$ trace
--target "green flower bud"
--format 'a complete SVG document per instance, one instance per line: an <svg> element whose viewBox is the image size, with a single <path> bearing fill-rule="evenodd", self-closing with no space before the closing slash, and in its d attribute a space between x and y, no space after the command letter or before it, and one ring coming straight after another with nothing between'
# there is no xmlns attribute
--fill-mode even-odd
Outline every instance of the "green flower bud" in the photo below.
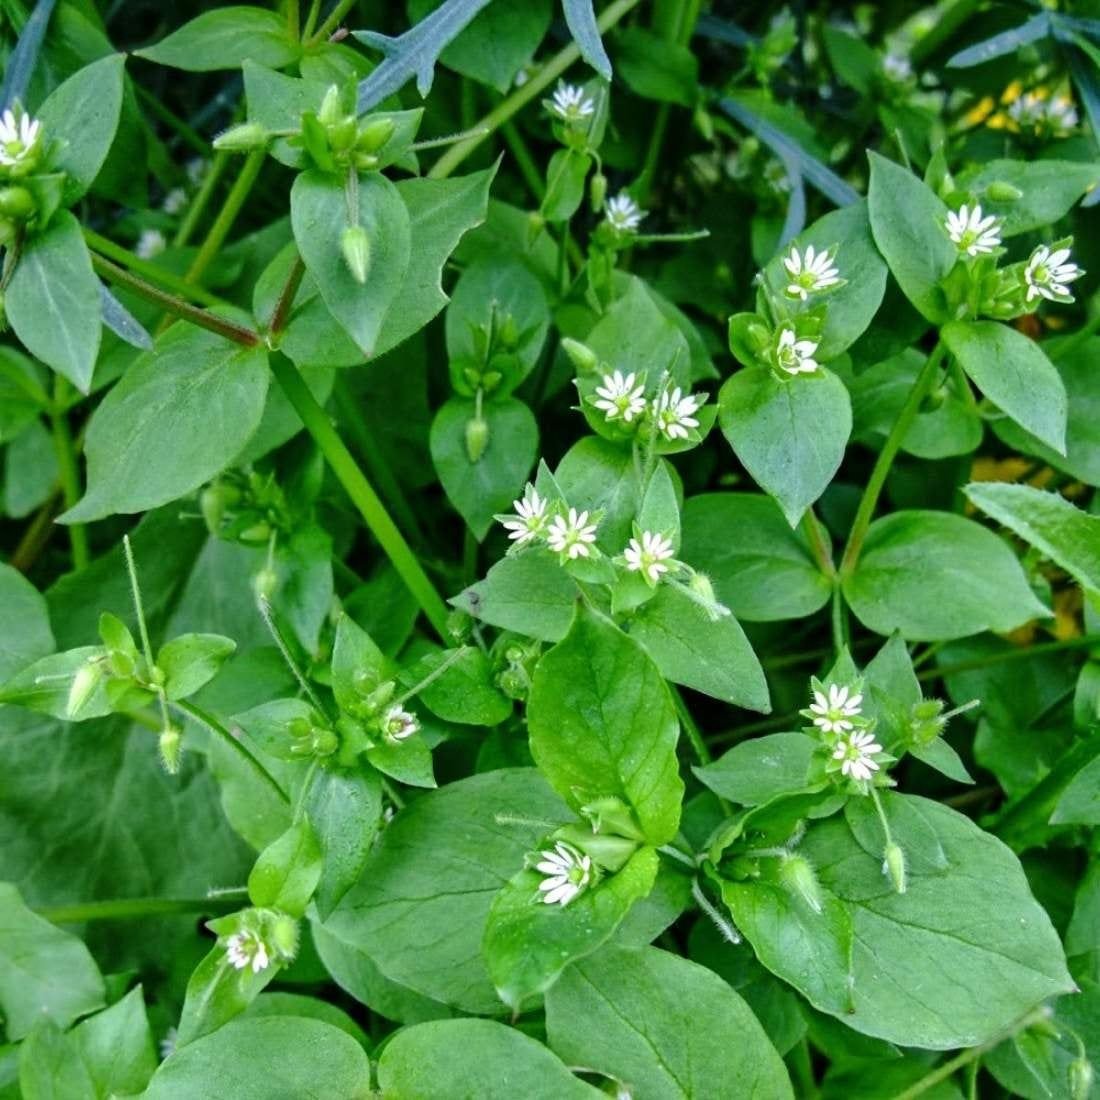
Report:
<svg viewBox="0 0 1100 1100"><path fill-rule="evenodd" d="M71 683L66 706L66 716L71 720L75 718L89 701L102 679L104 670L102 662L98 659L93 658L85 662L77 671Z"/></svg>
<svg viewBox="0 0 1100 1100"><path fill-rule="evenodd" d="M354 115L348 115L327 126L326 129L331 148L338 152L345 152L352 148L358 135L357 123Z"/></svg>
<svg viewBox="0 0 1100 1100"><path fill-rule="evenodd" d="M985 194L990 200L998 202L1014 202L1023 197L1023 192L1016 186L1006 181L996 180L988 184L985 189Z"/></svg>
<svg viewBox="0 0 1100 1100"><path fill-rule="evenodd" d="M265 567L258 571L252 578L252 588L257 599L270 601L276 589L278 582L278 577L273 569Z"/></svg>
<svg viewBox="0 0 1100 1100"><path fill-rule="evenodd" d="M937 739L943 732L947 721L942 716L944 704L942 700L931 698L913 704L910 711L908 723L909 742L918 746L927 746Z"/></svg>
<svg viewBox="0 0 1100 1100"><path fill-rule="evenodd" d="M484 373L481 378L481 387L488 393L496 389L499 385L503 377L502 372L490 370Z"/></svg>
<svg viewBox="0 0 1100 1100"><path fill-rule="evenodd" d="M159 734L158 749L162 765L169 775L178 775L180 764L182 735L178 728L168 726Z"/></svg>
<svg viewBox="0 0 1100 1100"><path fill-rule="evenodd" d="M345 262L353 278L361 285L365 284L370 266L371 251L369 238L365 228L359 225L345 227L341 239L341 248Z"/></svg>
<svg viewBox="0 0 1100 1100"><path fill-rule="evenodd" d="M1086 1056L1083 1054L1070 1064L1068 1071L1070 1093L1073 1100L1087 1100L1091 1092L1095 1075L1092 1064Z"/></svg>
<svg viewBox="0 0 1100 1100"><path fill-rule="evenodd" d="M822 913L822 901L820 889L814 869L808 860L798 855L790 855L783 858L779 868L780 881L787 890L801 897L815 913Z"/></svg>
<svg viewBox="0 0 1100 1100"><path fill-rule="evenodd" d="M488 445L490 435L488 422L479 414L467 421L465 427L465 441L467 454L470 462L475 463L479 462Z"/></svg>
<svg viewBox="0 0 1100 1100"><path fill-rule="evenodd" d="M365 675L361 673L356 675L356 688L365 694L364 705L368 712L373 713L385 706L392 700L396 690L396 685L394 681L386 681L371 690L368 684L361 686L359 680Z"/></svg>
<svg viewBox="0 0 1100 1100"><path fill-rule="evenodd" d="M468 366L463 369L463 377L469 386L473 389L478 388L481 384L481 373L476 367Z"/></svg>
<svg viewBox="0 0 1100 1100"><path fill-rule="evenodd" d="M610 834L626 837L639 842L645 838L636 821L633 811L619 797L607 796L595 800L581 807L581 812L590 822L594 831L603 834Z"/></svg>
<svg viewBox="0 0 1100 1100"><path fill-rule="evenodd" d="M522 702L526 700L530 687L530 679L522 667L514 667L502 671L497 678L497 683L502 692L511 699Z"/></svg>
<svg viewBox="0 0 1100 1100"><path fill-rule="evenodd" d="M889 875L897 894L904 894L907 889L907 867L906 860L903 850L895 842L889 842L884 850L883 873Z"/></svg>
<svg viewBox="0 0 1100 1100"><path fill-rule="evenodd" d="M519 345L519 331L515 321L511 314L505 314L500 318L497 328L496 336L499 343L504 349L513 350Z"/></svg>
<svg viewBox="0 0 1100 1100"><path fill-rule="evenodd" d="M18 228L16 223L12 220L8 218L0 217L0 247L8 245L16 237Z"/></svg>
<svg viewBox="0 0 1100 1100"><path fill-rule="evenodd" d="M363 152L374 153L386 145L393 135L396 129L396 123L393 118L383 116L370 119L360 128L356 142L356 148Z"/></svg>
<svg viewBox="0 0 1100 1100"><path fill-rule="evenodd" d="M250 544L259 545L266 544L270 537L271 533L271 526L266 522L262 521L253 524L240 531L237 537L241 542Z"/></svg>
<svg viewBox="0 0 1100 1100"><path fill-rule="evenodd" d="M467 612L459 608L454 608L447 614L447 631L451 639L458 643L464 643L472 634L473 619Z"/></svg>
<svg viewBox="0 0 1100 1100"><path fill-rule="evenodd" d="M607 192L608 182L606 176L601 172L597 171L591 178L589 191L591 208L594 213L599 213L603 210Z"/></svg>
<svg viewBox="0 0 1100 1100"><path fill-rule="evenodd" d="M325 126L330 126L338 122L344 113L339 88L334 84L327 89L317 116L318 121Z"/></svg>
<svg viewBox="0 0 1100 1100"><path fill-rule="evenodd" d="M257 123L248 122L230 128L217 136L213 142L213 148L220 151L239 152L248 152L264 146L268 143L270 135L266 129Z"/></svg>
<svg viewBox="0 0 1100 1100"><path fill-rule="evenodd" d="M287 914L279 913L270 921L269 943L281 960L285 962L292 961L297 955L299 944L299 923Z"/></svg>
<svg viewBox="0 0 1100 1100"><path fill-rule="evenodd" d="M567 337L562 340L562 348L580 374L595 372L599 364L599 359L595 352L586 345L571 338Z"/></svg>
<svg viewBox="0 0 1100 1100"><path fill-rule="evenodd" d="M20 186L0 187L0 214L12 219L25 220L35 212L36 206L34 199L30 191Z"/></svg>

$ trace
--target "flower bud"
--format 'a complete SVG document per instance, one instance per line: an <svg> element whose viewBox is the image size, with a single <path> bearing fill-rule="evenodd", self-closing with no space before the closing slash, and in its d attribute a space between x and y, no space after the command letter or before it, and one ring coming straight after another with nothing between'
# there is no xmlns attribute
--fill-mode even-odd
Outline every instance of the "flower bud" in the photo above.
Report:
<svg viewBox="0 0 1100 1100"><path fill-rule="evenodd" d="M355 676L357 690L365 694L364 704L368 712L375 712L388 704L395 694L396 688L395 682L391 680L384 682L371 690L369 684L370 678L366 674L360 673Z"/></svg>
<svg viewBox="0 0 1100 1100"><path fill-rule="evenodd" d="M367 153L374 153L386 145L393 135L396 129L396 121L390 117L383 116L371 119L364 124L359 131L356 143L356 148Z"/></svg>
<svg viewBox="0 0 1100 1100"><path fill-rule="evenodd" d="M787 890L800 896L815 913L822 913L821 894L815 871L807 859L798 855L789 855L783 858L780 867L780 880Z"/></svg>
<svg viewBox="0 0 1100 1100"><path fill-rule="evenodd" d="M590 183L590 198L591 208L594 213L600 213L603 209L606 197L608 182L606 176L601 172L597 171L592 177Z"/></svg>
<svg viewBox="0 0 1100 1100"><path fill-rule="evenodd" d="M908 738L911 744L918 746L926 746L932 743L942 734L947 721L942 715L944 704L942 700L931 698L912 704L908 721Z"/></svg>
<svg viewBox="0 0 1100 1100"><path fill-rule="evenodd" d="M66 707L66 715L70 720L74 719L89 701L103 677L103 666L100 660L92 658L80 666L71 682Z"/></svg>
<svg viewBox="0 0 1100 1100"><path fill-rule="evenodd" d="M502 692L511 699L522 702L526 700L530 687L530 678L522 667L512 667L501 672L497 678L497 683Z"/></svg>
<svg viewBox="0 0 1100 1100"><path fill-rule="evenodd" d="M1087 1100L1091 1093L1094 1079L1094 1069L1089 1059L1083 1053L1071 1063L1068 1070L1070 1094L1073 1100Z"/></svg>
<svg viewBox="0 0 1100 1100"><path fill-rule="evenodd" d="M213 148L220 151L239 152L248 152L266 145L269 139L268 131L258 123L248 122L230 128L217 136L213 142Z"/></svg>
<svg viewBox="0 0 1100 1100"><path fill-rule="evenodd" d="M162 765L169 775L177 775L180 766L182 734L178 727L168 726L159 734L158 749Z"/></svg>
<svg viewBox="0 0 1100 1100"><path fill-rule="evenodd" d="M884 850L883 873L889 875L897 894L904 894L907 889L907 869L906 860L903 850L895 843L891 841Z"/></svg>
<svg viewBox="0 0 1100 1100"><path fill-rule="evenodd" d="M571 338L567 337L562 340L562 348L580 374L595 372L599 364L599 359L595 352L586 345Z"/></svg>
<svg viewBox="0 0 1100 1100"><path fill-rule="evenodd" d="M467 420L465 427L465 441L467 454L470 462L475 463L479 462L488 445L490 432L488 422L479 414Z"/></svg>
<svg viewBox="0 0 1100 1100"><path fill-rule="evenodd" d="M26 188L19 186L12 186L0 188L0 214L12 219L25 220L35 212L36 207L34 199L30 191Z"/></svg>
<svg viewBox="0 0 1100 1100"><path fill-rule="evenodd" d="M345 152L352 148L358 135L357 122L354 115L347 115L328 125L326 130L330 146L334 151Z"/></svg>
<svg viewBox="0 0 1100 1100"><path fill-rule="evenodd" d="M370 266L370 242L366 230L360 225L346 227L341 238L341 248L345 262L353 278L361 285L365 284Z"/></svg>
<svg viewBox="0 0 1100 1100"><path fill-rule="evenodd" d="M446 623L448 636L455 642L461 644L469 638L472 632L473 620L469 613L460 608L452 608L448 614Z"/></svg>
<svg viewBox="0 0 1100 1100"><path fill-rule="evenodd" d="M326 127L337 123L343 114L343 110L339 88L334 84L327 89L320 108L317 113L317 120Z"/></svg>
<svg viewBox="0 0 1100 1100"><path fill-rule="evenodd" d="M1023 197L1023 192L1016 186L1006 181L996 180L988 184L985 189L986 196L991 200L997 202L1014 202Z"/></svg>
<svg viewBox="0 0 1100 1100"><path fill-rule="evenodd" d="M263 567L252 577L252 588L257 599L270 601L276 589L278 581L277 575L273 569Z"/></svg>
<svg viewBox="0 0 1100 1100"><path fill-rule="evenodd" d="M271 921L269 935L269 942L274 951L282 961L288 962L293 960L297 955L299 944L299 931L298 922L286 914L280 913Z"/></svg>

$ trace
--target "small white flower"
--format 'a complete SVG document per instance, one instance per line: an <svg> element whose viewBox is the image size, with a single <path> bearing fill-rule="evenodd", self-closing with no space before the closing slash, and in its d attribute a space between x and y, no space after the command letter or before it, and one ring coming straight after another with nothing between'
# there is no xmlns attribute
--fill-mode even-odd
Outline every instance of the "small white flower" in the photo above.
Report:
<svg viewBox="0 0 1100 1100"><path fill-rule="evenodd" d="M664 390L653 402L653 416L656 429L669 440L688 439L689 431L699 427L699 421L695 415L706 400L706 394L682 394L681 388L677 387L670 391Z"/></svg>
<svg viewBox="0 0 1100 1100"><path fill-rule="evenodd" d="M813 724L825 733L842 733L852 730L854 726L852 719L860 717L863 698L862 693L853 693L849 687L845 685L830 684L826 692L813 689L813 701L809 708L813 715Z"/></svg>
<svg viewBox="0 0 1100 1100"><path fill-rule="evenodd" d="M1067 247L1052 251L1048 245L1040 245L1031 254L1024 271L1024 281L1027 287L1026 300L1030 302L1039 297L1052 301L1072 302L1073 298L1067 284L1077 279L1085 272L1075 263L1069 262L1071 253Z"/></svg>
<svg viewBox="0 0 1100 1100"><path fill-rule="evenodd" d="M959 251L973 257L983 253L990 253L1001 244L1000 232L1001 223L993 214L983 218L981 206L976 203L972 209L964 203L957 212L948 212L945 225L950 239L958 246Z"/></svg>
<svg viewBox="0 0 1100 1100"><path fill-rule="evenodd" d="M502 519L502 524L509 533L509 539L514 540L517 546L521 546L541 536L545 529L547 521L546 511L548 502L532 487L528 486L523 499L514 501L515 518Z"/></svg>
<svg viewBox="0 0 1100 1100"><path fill-rule="evenodd" d="M645 409L644 386L636 384L636 375L632 372L624 377L621 371L615 370L613 374L603 376L602 384L596 388L595 393L599 399L594 402L595 407L604 412L607 420L622 419L628 423Z"/></svg>
<svg viewBox="0 0 1100 1100"><path fill-rule="evenodd" d="M535 869L546 876L538 887L544 903L566 906L591 883L593 876L592 862L590 857L564 841L557 841L553 850L540 851L540 861L535 865Z"/></svg>
<svg viewBox="0 0 1100 1100"><path fill-rule="evenodd" d="M913 70L910 60L902 54L891 52L885 55L882 62L884 75L890 80L897 83L903 83L912 78Z"/></svg>
<svg viewBox="0 0 1100 1100"><path fill-rule="evenodd" d="M856 780L865 781L871 779L874 772L880 769L879 763L874 759L874 755L882 751L882 746L875 741L871 733L863 732L852 732L840 739L833 752L833 759L842 761L841 771L844 775Z"/></svg>
<svg viewBox="0 0 1100 1100"><path fill-rule="evenodd" d="M1078 114L1072 101L1066 96L1048 97L1032 92L1028 92L1016 98L1008 108L1008 115L1021 131L1031 130L1037 132L1048 130L1051 136L1064 136L1073 131L1078 125Z"/></svg>
<svg viewBox="0 0 1100 1100"><path fill-rule="evenodd" d="M185 173L189 182L194 186L198 186L201 182L206 172L209 163L206 159L199 157L194 157L185 164Z"/></svg>
<svg viewBox="0 0 1100 1100"><path fill-rule="evenodd" d="M839 271L834 265L835 258L827 249L817 253L812 245L808 245L804 254L796 247L792 245L789 255L783 259L783 263L790 278L790 282L786 288L787 295L806 301L810 293L826 289L841 283Z"/></svg>
<svg viewBox="0 0 1100 1100"><path fill-rule="evenodd" d="M621 233L635 232L646 214L625 191L620 194L608 200L605 205L605 214L608 224L615 230Z"/></svg>
<svg viewBox="0 0 1100 1100"><path fill-rule="evenodd" d="M401 704L394 704L386 710L383 719L383 731L386 737L392 741L397 742L404 741L417 733L420 728L420 724L416 715L402 708Z"/></svg>
<svg viewBox="0 0 1100 1100"><path fill-rule="evenodd" d="M162 231L155 229L145 229L141 233L134 249L135 255L143 259L149 259L164 251L167 243Z"/></svg>
<svg viewBox="0 0 1100 1100"><path fill-rule="evenodd" d="M577 512L575 508L570 508L567 517L559 515L552 520L546 540L551 550L565 554L571 559L590 556L590 545L596 541L597 525L588 523L589 511Z"/></svg>
<svg viewBox="0 0 1100 1100"><path fill-rule="evenodd" d="M167 214L174 215L180 212L186 204L187 198L186 193L182 187L176 187L171 190L165 195L160 208Z"/></svg>
<svg viewBox="0 0 1100 1100"><path fill-rule="evenodd" d="M0 117L0 166L13 167L25 162L35 151L41 132L41 123L24 112L18 116L9 108Z"/></svg>
<svg viewBox="0 0 1100 1100"><path fill-rule="evenodd" d="M641 572L650 584L657 584L661 575L669 570L667 560L673 557L674 551L671 541L658 533L646 531L642 535L641 542L636 537L631 539L623 555L629 571Z"/></svg>
<svg viewBox="0 0 1100 1100"><path fill-rule="evenodd" d="M806 339L798 339L795 330L788 324L781 329L775 354L778 366L787 374L812 373L818 369L819 364L813 357L817 350L819 343Z"/></svg>
<svg viewBox="0 0 1100 1100"><path fill-rule="evenodd" d="M257 975L271 964L267 947L258 934L251 930L243 929L229 937L226 946L226 956L231 965L238 970L249 968Z"/></svg>
<svg viewBox="0 0 1100 1100"><path fill-rule="evenodd" d="M158 1044L161 1060L165 1060L174 1053L177 1045L178 1037L178 1030L174 1027L169 1027L163 1037Z"/></svg>
<svg viewBox="0 0 1100 1100"><path fill-rule="evenodd" d="M560 82L553 94L549 110L568 123L577 123L593 115L595 111L595 105L592 99L587 96L581 87Z"/></svg>
<svg viewBox="0 0 1100 1100"><path fill-rule="evenodd" d="M1074 130L1078 124L1078 114L1072 101L1065 97L1049 98L1046 102L1043 119L1053 136L1065 136Z"/></svg>

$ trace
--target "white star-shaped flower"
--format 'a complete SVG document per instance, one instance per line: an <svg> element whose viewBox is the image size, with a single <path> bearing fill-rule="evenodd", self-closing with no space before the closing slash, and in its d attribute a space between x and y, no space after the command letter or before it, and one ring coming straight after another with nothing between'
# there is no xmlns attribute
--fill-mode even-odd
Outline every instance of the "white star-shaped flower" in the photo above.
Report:
<svg viewBox="0 0 1100 1100"><path fill-rule="evenodd" d="M556 115L568 123L576 123L592 116L595 111L595 103L585 93L582 87L560 82L553 94L548 108Z"/></svg>
<svg viewBox="0 0 1100 1100"><path fill-rule="evenodd" d="M640 540L632 538L623 553L628 571L641 572L650 585L657 584L662 574L668 572L669 566L666 562L673 557L674 551L672 541L658 533L645 531Z"/></svg>
<svg viewBox="0 0 1100 1100"><path fill-rule="evenodd" d="M1046 245L1040 245L1032 252L1024 271L1024 281L1027 287L1026 300L1030 302L1039 297L1052 301L1070 302L1074 299L1067 285L1085 273L1076 263L1070 262L1070 248L1060 248L1053 251Z"/></svg>
<svg viewBox="0 0 1100 1100"><path fill-rule="evenodd" d="M1043 116L1043 120L1049 128L1053 136L1064 136L1076 129L1078 122L1078 114L1072 101L1064 97L1047 99Z"/></svg>
<svg viewBox="0 0 1100 1100"><path fill-rule="evenodd" d="M777 365L785 372L794 376L800 373L812 373L818 369L819 364L813 357L817 350L819 343L806 339L798 339L796 332L791 326L786 325L781 329L775 353Z"/></svg>
<svg viewBox="0 0 1100 1100"><path fill-rule="evenodd" d="M901 54L891 52L886 54L882 61L883 71L888 79L897 83L903 83L909 80L913 74L912 64L908 58Z"/></svg>
<svg viewBox="0 0 1100 1100"><path fill-rule="evenodd" d="M852 719L860 717L863 698L862 693L855 693L846 685L832 684L824 691L813 689L813 701L809 708L813 715L813 724L826 733L841 733L852 730L854 726Z"/></svg>
<svg viewBox="0 0 1100 1100"><path fill-rule="evenodd" d="M699 421L695 415L706 400L706 394L683 394L678 386L670 391L666 390L653 400L653 418L657 430L669 440L684 439L688 438L690 430L699 428Z"/></svg>
<svg viewBox="0 0 1100 1100"><path fill-rule="evenodd" d="M1033 92L1027 92L1017 97L1008 108L1008 115L1021 131L1028 130L1041 131L1045 128L1053 136L1064 136L1074 130L1078 124L1078 115L1072 100L1065 96L1045 97Z"/></svg>
<svg viewBox="0 0 1100 1100"><path fill-rule="evenodd" d="M226 944L226 958L237 971L249 968L257 975L270 965L270 956L267 946L256 932L248 929L243 929L230 936Z"/></svg>
<svg viewBox="0 0 1100 1100"><path fill-rule="evenodd" d="M842 737L836 746L832 755L834 760L842 760L841 771L844 775L856 780L863 781L870 780L874 772L880 769L879 763L874 759L874 755L882 751L882 746L875 741L871 733L854 731Z"/></svg>
<svg viewBox="0 0 1100 1100"><path fill-rule="evenodd" d="M386 710L383 719L383 731L386 737L392 741L399 742L406 740L416 734L420 728L420 723L416 715L406 710L399 704L394 704Z"/></svg>
<svg viewBox="0 0 1100 1100"><path fill-rule="evenodd" d="M149 259L164 251L167 245L164 235L159 229L145 229L141 233L134 249L135 255L143 259Z"/></svg>
<svg viewBox="0 0 1100 1100"><path fill-rule="evenodd" d="M504 528L509 531L509 539L514 540L517 546L521 546L543 535L547 522L547 502L533 487L528 486L523 498L514 502L515 516L501 520Z"/></svg>
<svg viewBox="0 0 1100 1100"><path fill-rule="evenodd" d="M607 420L621 419L627 423L645 410L644 386L636 384L636 375L632 372L625 376L618 369L612 374L603 376L602 383L595 391L598 398L594 403L595 407L604 412Z"/></svg>
<svg viewBox="0 0 1100 1100"><path fill-rule="evenodd" d="M789 255L783 259L783 263L790 278L786 291L788 295L806 301L810 293L819 291L838 285L841 281L839 271L834 265L835 258L827 249L817 253L812 245L807 246L805 253L800 252L798 248L792 245Z"/></svg>
<svg viewBox="0 0 1100 1100"><path fill-rule="evenodd" d="M0 166L13 167L20 165L34 153L41 134L41 122L22 112L18 117L8 108L0 118Z"/></svg>
<svg viewBox="0 0 1100 1100"><path fill-rule="evenodd" d="M606 219L613 229L621 233L628 233L636 231L642 220L646 215L626 192L621 193L607 201L605 205L605 213Z"/></svg>
<svg viewBox="0 0 1100 1100"><path fill-rule="evenodd" d="M972 209L964 203L957 212L948 212L945 224L949 237L958 246L959 251L973 257L983 253L990 253L1001 244L1000 232L1001 226L999 219L992 215L983 218L981 206L976 203Z"/></svg>
<svg viewBox="0 0 1100 1100"><path fill-rule="evenodd" d="M592 862L590 857L564 841L557 841L552 849L539 852L540 860L534 868L546 877L538 886L544 903L566 906L591 883L593 876Z"/></svg>
<svg viewBox="0 0 1100 1100"><path fill-rule="evenodd" d="M575 508L570 508L567 517L559 515L552 520L547 537L547 543L551 550L566 555L571 559L590 556L590 547L596 540L597 525L588 523L589 511L577 512Z"/></svg>
<svg viewBox="0 0 1100 1100"><path fill-rule="evenodd" d="M180 212L186 204L187 200L186 192L180 186L172 189L165 195L160 208L167 214L174 215Z"/></svg>

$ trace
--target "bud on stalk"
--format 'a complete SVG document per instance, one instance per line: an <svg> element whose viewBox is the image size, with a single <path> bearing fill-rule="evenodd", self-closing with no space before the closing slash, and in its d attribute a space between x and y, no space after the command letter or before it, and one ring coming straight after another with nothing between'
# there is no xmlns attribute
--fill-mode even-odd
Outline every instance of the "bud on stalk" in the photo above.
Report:
<svg viewBox="0 0 1100 1100"><path fill-rule="evenodd" d="M248 152L266 145L269 139L269 135L266 129L257 123L248 122L232 127L216 137L213 142L213 148L220 151L239 152Z"/></svg>
<svg viewBox="0 0 1100 1100"><path fill-rule="evenodd" d="M365 229L360 225L346 227L341 238L341 247L344 259L353 278L361 285L365 284L370 266L371 251L369 238Z"/></svg>

